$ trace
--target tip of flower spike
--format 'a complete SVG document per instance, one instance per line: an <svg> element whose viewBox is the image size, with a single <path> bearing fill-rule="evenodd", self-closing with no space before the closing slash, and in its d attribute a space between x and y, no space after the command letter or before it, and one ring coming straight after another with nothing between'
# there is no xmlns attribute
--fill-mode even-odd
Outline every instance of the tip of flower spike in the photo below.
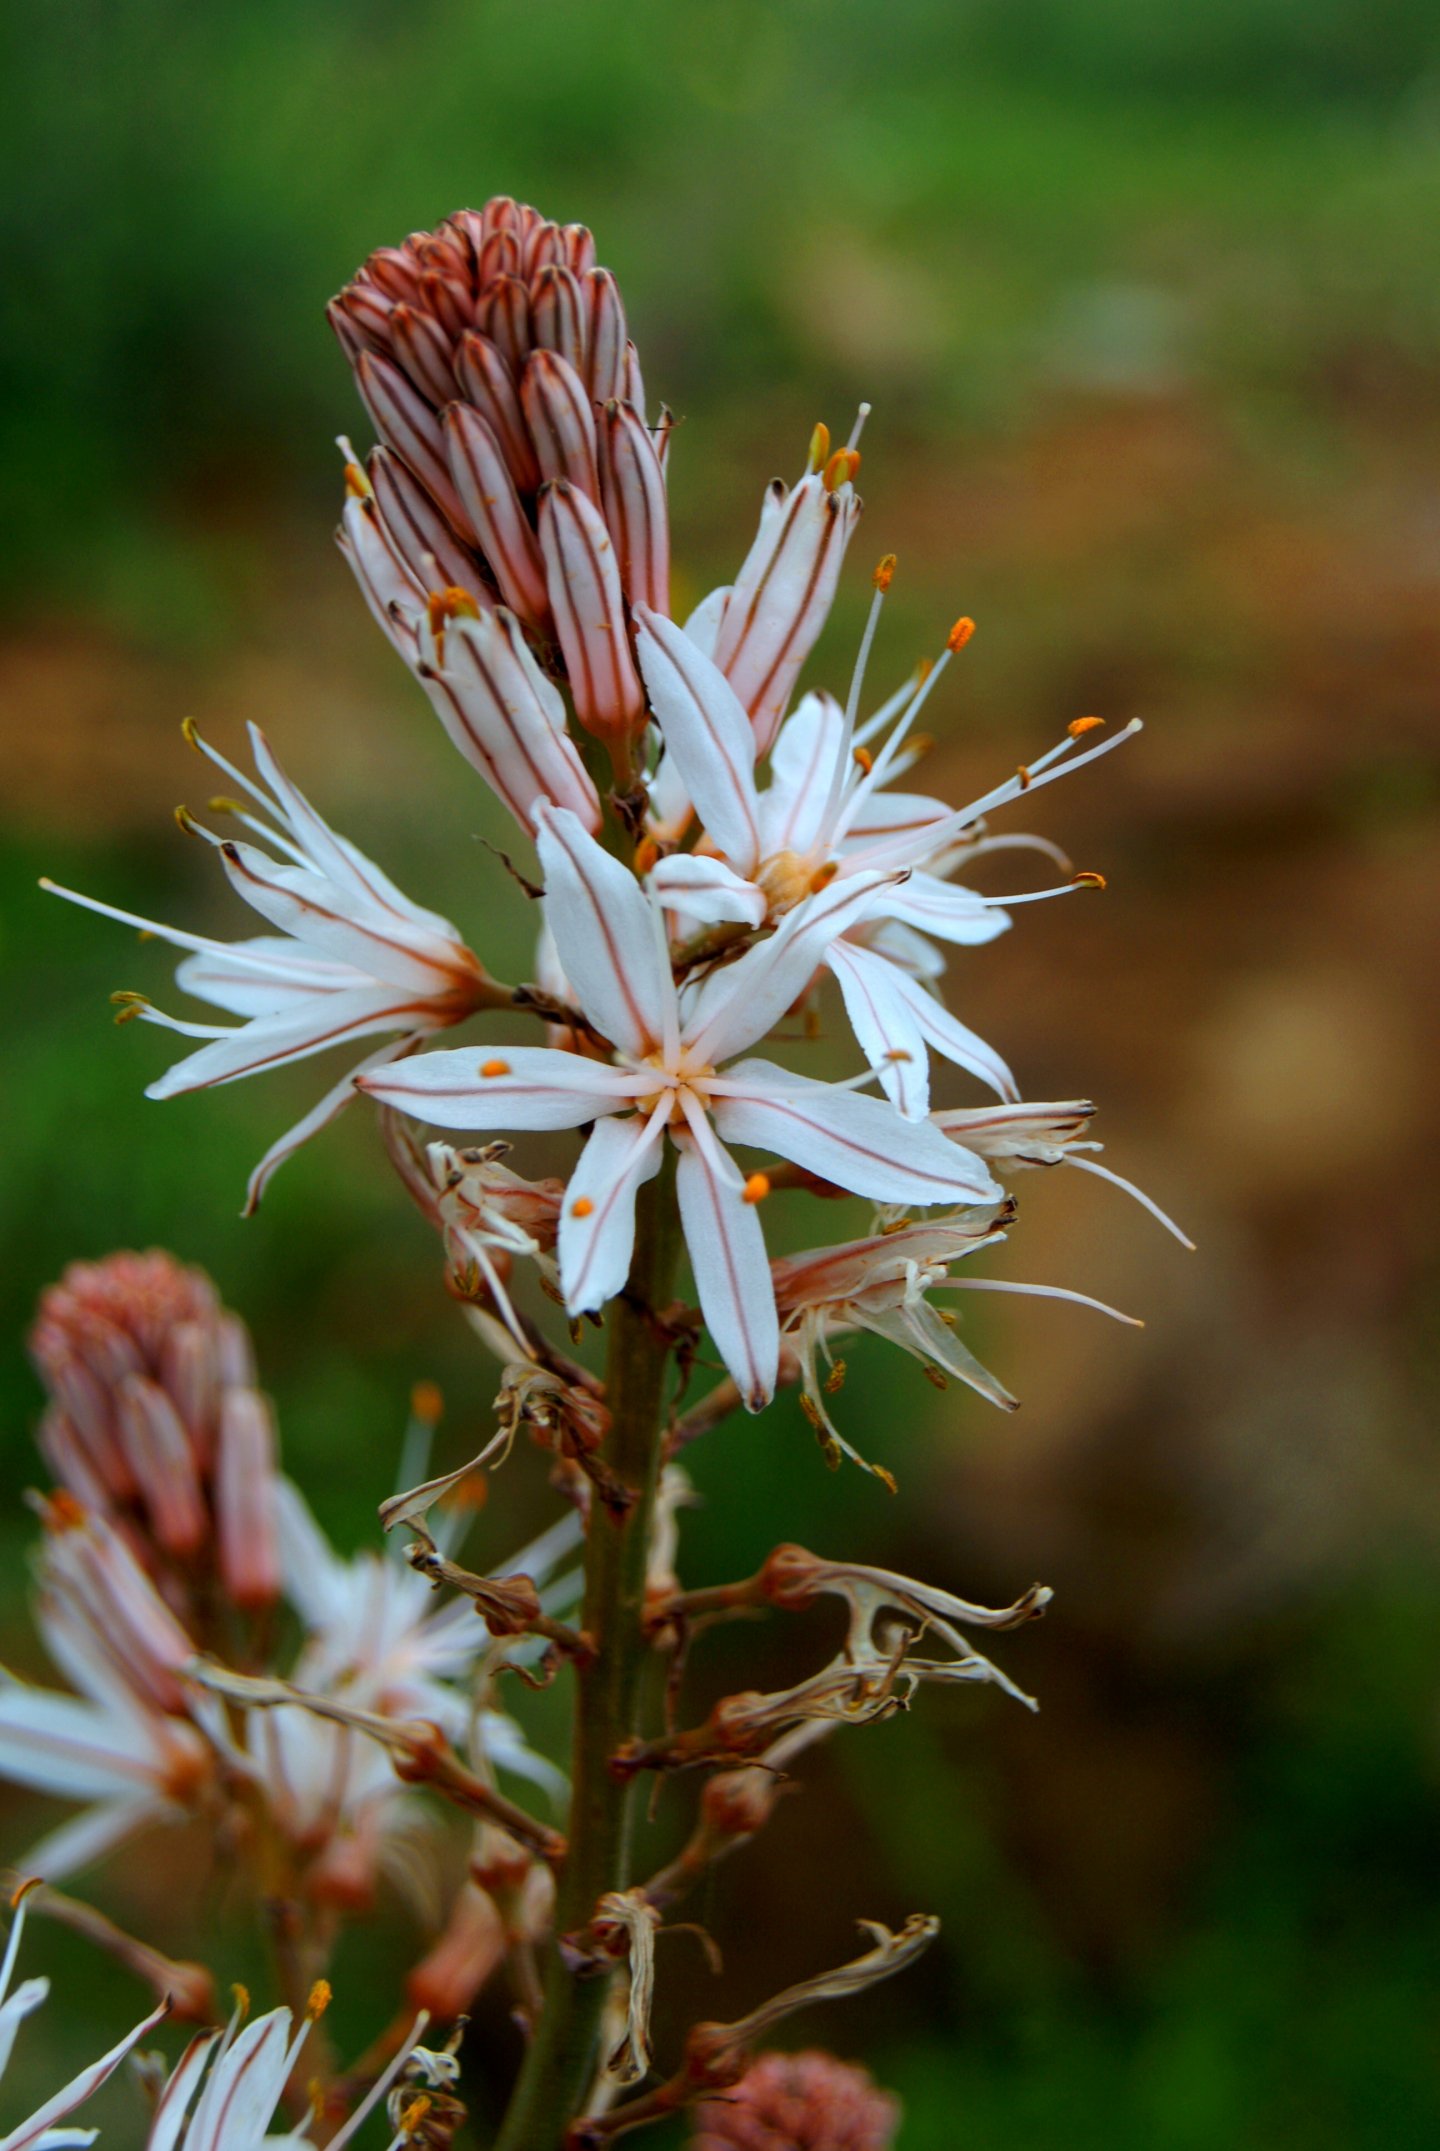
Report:
<svg viewBox="0 0 1440 2151"><path fill-rule="evenodd" d="M444 1406L442 1392L435 1382L428 1380L419 1380L413 1386L411 1394L411 1412L413 1417L427 1425L436 1425L443 1415Z"/></svg>
<svg viewBox="0 0 1440 2151"><path fill-rule="evenodd" d="M332 1999L332 1988L326 1979L317 1979L311 1987L306 2004L306 2015L313 2020L318 2020L329 2007Z"/></svg>
<svg viewBox="0 0 1440 2151"><path fill-rule="evenodd" d="M830 432L828 427L823 421L817 423L812 433L807 454L807 470L812 474L823 468L830 454Z"/></svg>
<svg viewBox="0 0 1440 2151"><path fill-rule="evenodd" d="M1066 729L1070 737L1077 738L1082 737L1096 729L1103 728L1105 720L1097 716L1091 715L1080 717L1070 722Z"/></svg>
<svg viewBox="0 0 1440 2151"><path fill-rule="evenodd" d="M742 1200L747 1204L754 1205L765 1199L771 1193L771 1182L765 1173L757 1171L747 1177L742 1192Z"/></svg>
<svg viewBox="0 0 1440 2151"><path fill-rule="evenodd" d="M957 652L965 647L975 633L976 623L970 616L961 616L953 625L947 638L947 649L952 652Z"/></svg>
<svg viewBox="0 0 1440 2151"><path fill-rule="evenodd" d="M1078 888L1088 888L1104 891L1108 886L1107 878L1101 873L1090 871L1084 871L1072 876L1071 886Z"/></svg>
<svg viewBox="0 0 1440 2151"><path fill-rule="evenodd" d="M897 556L892 552L885 555L875 569L873 579L874 587L881 592L887 592L891 585L897 568Z"/></svg>

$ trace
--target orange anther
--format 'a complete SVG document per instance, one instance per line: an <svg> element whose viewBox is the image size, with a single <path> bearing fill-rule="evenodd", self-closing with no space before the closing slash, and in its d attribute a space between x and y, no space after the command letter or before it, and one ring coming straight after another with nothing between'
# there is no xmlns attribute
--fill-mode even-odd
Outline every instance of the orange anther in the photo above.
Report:
<svg viewBox="0 0 1440 2151"><path fill-rule="evenodd" d="M499 1058L493 1058L481 1064L479 1071L482 1078L493 1078L502 1077L511 1073L511 1066L506 1060Z"/></svg>
<svg viewBox="0 0 1440 2151"><path fill-rule="evenodd" d="M328 1981L322 1978L315 1981L310 1990L306 2006L306 2014L313 2019L318 2019L328 2008L332 1999L332 1989Z"/></svg>
<svg viewBox="0 0 1440 2151"><path fill-rule="evenodd" d="M442 590L431 592L427 600L427 611L432 632L439 634L447 620L461 617L479 620L479 606L469 592L458 586L448 586Z"/></svg>
<svg viewBox="0 0 1440 2151"><path fill-rule="evenodd" d="M58 1531L82 1528L87 1523L87 1511L81 1502L66 1489L61 1488L53 1491L46 1502L42 1518L49 1529Z"/></svg>
<svg viewBox="0 0 1440 2151"><path fill-rule="evenodd" d="M874 768L874 757L868 748L862 745L857 745L852 750L853 761L867 774Z"/></svg>
<svg viewBox="0 0 1440 2151"><path fill-rule="evenodd" d="M367 476L361 467L353 462L347 462L344 467L344 480L347 496L365 501L371 497L371 489Z"/></svg>
<svg viewBox="0 0 1440 2151"><path fill-rule="evenodd" d="M637 846L634 857L634 869L637 875L642 877L650 872L659 860L659 846L652 837L645 836Z"/></svg>
<svg viewBox="0 0 1440 2151"><path fill-rule="evenodd" d="M812 473L821 469L825 464L830 453L830 434L828 426L823 422L818 422L813 431L809 444L807 464L808 470Z"/></svg>
<svg viewBox="0 0 1440 2151"><path fill-rule="evenodd" d="M839 871L838 861L831 860L826 862L816 869L810 878L809 886L812 893L817 893L829 885Z"/></svg>
<svg viewBox="0 0 1440 2151"><path fill-rule="evenodd" d="M1105 721L1094 714L1073 719L1067 727L1068 734L1072 737L1079 738L1096 729L1103 727Z"/></svg>
<svg viewBox="0 0 1440 2151"><path fill-rule="evenodd" d="M593 1214L595 1205L588 1197L583 1196L574 1200L570 1207L571 1215L577 1218L586 1218Z"/></svg>
<svg viewBox="0 0 1440 2151"><path fill-rule="evenodd" d="M742 1199L745 1203L753 1205L763 1200L771 1192L771 1184L767 1174L757 1171L747 1177L742 1193Z"/></svg>
<svg viewBox="0 0 1440 2151"><path fill-rule="evenodd" d="M43 1877L31 1875L23 1877L16 1885L8 1900L11 1911L16 1911L26 1896L43 1885Z"/></svg>
<svg viewBox="0 0 1440 2151"><path fill-rule="evenodd" d="M898 557L893 553L889 553L882 558L874 572L873 580L875 588L882 592L888 591L896 571Z"/></svg>
<svg viewBox="0 0 1440 2151"><path fill-rule="evenodd" d="M824 466L823 481L826 491L834 492L843 485L852 482L860 466L860 452L846 447L835 451Z"/></svg>
<svg viewBox="0 0 1440 2151"><path fill-rule="evenodd" d="M1031 782L1031 775L1028 767L1021 765L1016 772L1016 777L1022 791L1027 790Z"/></svg>
<svg viewBox="0 0 1440 2151"><path fill-rule="evenodd" d="M947 638L947 648L952 652L956 652L963 648L972 637L975 631L975 622L970 616L961 616L954 624Z"/></svg>
<svg viewBox="0 0 1440 2151"><path fill-rule="evenodd" d="M428 1425L434 1425L442 1418L444 1406L442 1393L438 1385L431 1380L421 1379L414 1384L411 1394L411 1412L416 1419Z"/></svg>
<svg viewBox="0 0 1440 2151"><path fill-rule="evenodd" d="M1073 876L1071 885L1078 888L1091 888L1104 891L1108 886L1107 878L1101 873L1090 871L1084 871Z"/></svg>

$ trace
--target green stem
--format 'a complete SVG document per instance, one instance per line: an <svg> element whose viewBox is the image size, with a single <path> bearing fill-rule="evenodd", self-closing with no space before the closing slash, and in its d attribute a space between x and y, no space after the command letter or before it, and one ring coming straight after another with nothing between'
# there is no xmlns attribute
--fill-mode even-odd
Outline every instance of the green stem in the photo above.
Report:
<svg viewBox="0 0 1440 2151"><path fill-rule="evenodd" d="M668 1148L665 1167L639 1194L635 1251L625 1292L611 1306L608 1338L607 1401L613 1420L603 1460L639 1497L620 1522L594 1500L587 1542L582 1624L598 1645L595 1660L578 1672L569 1847L556 1900L556 1936L588 1927L599 1897L631 1882L635 1785L618 1784L608 1765L618 1746L638 1730L648 1648L642 1627L647 1549L661 1462L661 1433L669 1345L657 1319L671 1300L679 1240L672 1153ZM495 2151L559 2151L568 2123L579 2113L593 2072L607 1979L575 1977L552 1945L540 2016Z"/></svg>

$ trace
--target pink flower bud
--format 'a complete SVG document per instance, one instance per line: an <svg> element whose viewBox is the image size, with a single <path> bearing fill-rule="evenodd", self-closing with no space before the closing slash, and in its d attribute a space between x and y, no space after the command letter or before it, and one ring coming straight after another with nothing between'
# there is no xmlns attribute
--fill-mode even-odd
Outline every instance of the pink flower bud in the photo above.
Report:
<svg viewBox="0 0 1440 2151"><path fill-rule="evenodd" d="M890 2151L901 2119L898 2101L878 2088L865 2070L818 2050L794 2054L769 2053L761 2056L735 2085L696 2107L697 2129L689 2151Z"/></svg>

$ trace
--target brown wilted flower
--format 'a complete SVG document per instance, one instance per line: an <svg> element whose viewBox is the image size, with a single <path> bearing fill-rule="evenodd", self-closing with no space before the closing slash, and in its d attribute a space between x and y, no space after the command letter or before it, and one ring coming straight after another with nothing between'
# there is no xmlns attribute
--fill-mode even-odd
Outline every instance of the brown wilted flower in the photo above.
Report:
<svg viewBox="0 0 1440 2151"><path fill-rule="evenodd" d="M795 2054L768 2053L760 2057L737 2084L721 2095L704 2101L697 2110L697 2129L689 2151L890 2151L901 2117L898 2101L878 2088L865 2070L817 2049Z"/></svg>

